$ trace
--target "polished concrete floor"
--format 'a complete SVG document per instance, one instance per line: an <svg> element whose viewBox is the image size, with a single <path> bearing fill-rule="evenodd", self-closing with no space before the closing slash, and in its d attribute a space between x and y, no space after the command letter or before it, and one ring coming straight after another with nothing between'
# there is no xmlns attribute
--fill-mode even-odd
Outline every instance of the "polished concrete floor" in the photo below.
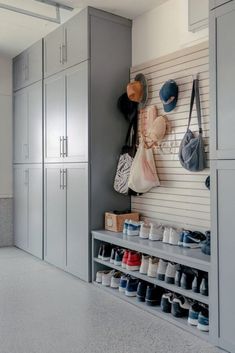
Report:
<svg viewBox="0 0 235 353"><path fill-rule="evenodd" d="M86 284L67 274L15 248L0 248L0 353L149 353L216 353L221 352L210 345L162 320L156 318L116 298L112 297L90 284Z"/></svg>

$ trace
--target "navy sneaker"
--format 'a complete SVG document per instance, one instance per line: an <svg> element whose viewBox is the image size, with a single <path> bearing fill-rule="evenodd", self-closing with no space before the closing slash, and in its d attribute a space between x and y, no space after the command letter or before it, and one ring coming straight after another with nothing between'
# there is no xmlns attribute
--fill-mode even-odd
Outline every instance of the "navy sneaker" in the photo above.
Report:
<svg viewBox="0 0 235 353"><path fill-rule="evenodd" d="M146 294L147 288L147 283L143 281L141 281L138 283L137 294L137 300L143 302L145 301Z"/></svg>
<svg viewBox="0 0 235 353"><path fill-rule="evenodd" d="M161 308L163 312L167 313L171 313L171 307L173 299L173 293L165 293L162 295L161 302Z"/></svg>
<svg viewBox="0 0 235 353"><path fill-rule="evenodd" d="M192 289L192 283L195 275L191 268L185 268L182 273L180 283L180 285L183 289L188 290Z"/></svg>
<svg viewBox="0 0 235 353"><path fill-rule="evenodd" d="M205 254L207 255L211 255L211 246L210 235L210 231L207 231L205 234L206 238L205 242L204 240L201 247L201 251Z"/></svg>
<svg viewBox="0 0 235 353"><path fill-rule="evenodd" d="M196 232L186 231L184 233L183 243L183 247L194 249L195 248L200 248L202 244L202 243L206 238L206 237L203 233L195 231Z"/></svg>
<svg viewBox="0 0 235 353"><path fill-rule="evenodd" d="M146 295L146 296L145 300L147 305L152 306L160 305L161 301L161 299L163 292L163 288L156 286L149 285L147 288Z"/></svg>
<svg viewBox="0 0 235 353"><path fill-rule="evenodd" d="M129 275L125 275L123 274L120 279L119 288L119 292L123 292L124 293L126 289L127 283L128 280L130 276Z"/></svg>
<svg viewBox="0 0 235 353"><path fill-rule="evenodd" d="M123 254L124 254L124 250L122 249L117 249L115 253L114 265L119 266L121 266L122 262Z"/></svg>
<svg viewBox="0 0 235 353"><path fill-rule="evenodd" d="M199 313L201 312L202 308L199 304L199 303L195 302L197 303L195 303L190 306L188 318L188 323L193 326L197 326L198 325L198 321Z"/></svg>
<svg viewBox="0 0 235 353"><path fill-rule="evenodd" d="M203 308L199 314L198 319L198 323L197 328L202 331L204 332L208 332L209 330L209 312L207 308Z"/></svg>
<svg viewBox="0 0 235 353"><path fill-rule="evenodd" d="M183 317L188 316L189 311L190 307L190 303L189 302L185 297L181 296L175 296L172 302L171 312L174 317Z"/></svg>
<svg viewBox="0 0 235 353"><path fill-rule="evenodd" d="M176 286L180 287L181 275L182 277L183 266L178 264L176 266L175 280L175 284Z"/></svg>
<svg viewBox="0 0 235 353"><path fill-rule="evenodd" d="M183 242L185 230L181 231L180 236L179 234L178 246L183 246Z"/></svg>
<svg viewBox="0 0 235 353"><path fill-rule="evenodd" d="M103 244L103 248L102 251L101 256L100 258L104 261L110 261L111 253L111 248L109 244Z"/></svg>
<svg viewBox="0 0 235 353"><path fill-rule="evenodd" d="M127 281L127 283L125 291L125 295L129 297L133 297L137 295L137 291L139 280L135 278L131 277L129 277Z"/></svg>
<svg viewBox="0 0 235 353"><path fill-rule="evenodd" d="M195 274L192 284L192 291L196 293L200 293L200 286L202 279L202 273L200 271L196 271L195 269Z"/></svg>
<svg viewBox="0 0 235 353"><path fill-rule="evenodd" d="M200 293L205 296L208 296L209 295L208 280L208 275L207 277L206 273L202 279L200 286Z"/></svg>

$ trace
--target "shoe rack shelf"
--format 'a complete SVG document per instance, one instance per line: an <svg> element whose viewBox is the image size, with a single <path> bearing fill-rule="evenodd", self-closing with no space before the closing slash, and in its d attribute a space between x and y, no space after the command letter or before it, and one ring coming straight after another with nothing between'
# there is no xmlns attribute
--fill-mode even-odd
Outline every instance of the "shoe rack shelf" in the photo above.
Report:
<svg viewBox="0 0 235 353"><path fill-rule="evenodd" d="M172 262L180 264L210 273L210 256L203 254L200 249L188 249L163 243L160 241L151 241L147 239L142 239L137 236L127 236L120 233L116 233L103 230L101 231L92 231L92 263L93 281L95 281L96 273L97 271L109 268L117 270L161 287L189 298L196 300L201 303L208 304L209 306L209 297L201 295L202 294L192 292L192 290L186 290L174 285L169 284L156 278L152 278L142 274L137 271L130 271L119 266L112 264L108 261L104 261L97 258L99 247L102 242L109 243L116 246L136 251ZM162 312L161 307L152 307L140 302L134 297L129 297L115 289L98 284L94 282L97 287L103 289L104 291L130 303L156 316L166 320L187 331L206 340L210 341L210 334L206 332L202 332L196 328L189 325L186 318L176 318L170 314Z"/></svg>
<svg viewBox="0 0 235 353"><path fill-rule="evenodd" d="M191 290L187 290L183 289L182 288L175 285L169 284L163 281L141 274L137 271L130 271L126 269L124 269L120 266L115 266L117 265L112 264L108 261L104 261L100 259L96 258L92 259L97 263L101 264L105 266L116 270L140 279L153 284L159 286L176 293L180 294L184 296L198 301L202 303L209 304L209 297L201 295L200 293L195 293Z"/></svg>
<svg viewBox="0 0 235 353"><path fill-rule="evenodd" d="M120 299L125 301L157 317L165 320L179 327L184 330L189 332L207 341L209 341L209 333L207 332L203 332L197 329L196 327L190 326L185 318L176 318L170 314L162 312L161 308L158 306L153 306L153 307L146 305L146 303L141 302L137 301L136 297L127 297L124 293L120 293L117 289L115 289L108 287L102 286L102 285L95 282L94 281L94 285L110 295L114 295Z"/></svg>
<svg viewBox="0 0 235 353"><path fill-rule="evenodd" d="M210 273L210 256L203 254L200 249L189 249L177 246L175 246L163 243L160 241L153 241L146 239L142 239L138 236L126 236L121 233L117 233L106 231L92 231L93 239L94 239L109 243L146 254L184 265L190 267L206 272Z"/></svg>

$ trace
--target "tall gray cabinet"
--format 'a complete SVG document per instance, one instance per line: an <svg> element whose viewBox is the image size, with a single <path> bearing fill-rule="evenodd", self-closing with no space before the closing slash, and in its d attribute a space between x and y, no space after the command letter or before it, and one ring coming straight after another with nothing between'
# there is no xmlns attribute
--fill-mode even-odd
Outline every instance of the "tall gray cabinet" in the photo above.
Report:
<svg viewBox="0 0 235 353"><path fill-rule="evenodd" d="M126 132L127 124L117 109L117 99L124 91L129 79L129 68L131 64L131 21L108 13L91 8L87 8L44 38L44 162L44 256L46 261L73 274L86 281L90 281L90 230L96 228L102 228L104 224L104 212L108 210L125 209L130 208L130 199L115 192L113 188L113 182L119 153Z"/></svg>
<svg viewBox="0 0 235 353"><path fill-rule="evenodd" d="M211 293L210 322L211 330L214 342L229 352L235 352L235 343L234 326L235 318L234 293L235 289L234 272L234 268L235 228L234 216L235 202L235 140L234 136L235 126L234 120L235 112L234 99L235 101L235 91L234 87L235 77L235 47L232 41L233 35L235 32L235 1L214 1L210 2L210 78L211 92L210 97L211 105L210 109L211 119L211 144L210 148L211 158L211 173L212 235L212 263L211 284Z"/></svg>
<svg viewBox="0 0 235 353"><path fill-rule="evenodd" d="M13 59L13 88L14 92L13 115L13 156L14 204L14 241L16 246L42 259L43 255L43 214L42 210L43 198L43 164L42 125L43 121L42 116L43 109L42 104L42 68L42 39Z"/></svg>

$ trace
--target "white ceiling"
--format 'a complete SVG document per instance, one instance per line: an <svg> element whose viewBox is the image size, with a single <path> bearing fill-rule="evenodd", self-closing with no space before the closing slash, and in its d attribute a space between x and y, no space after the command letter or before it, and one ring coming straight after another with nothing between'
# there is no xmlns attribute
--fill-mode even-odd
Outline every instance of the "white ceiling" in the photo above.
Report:
<svg viewBox="0 0 235 353"><path fill-rule="evenodd" d="M0 54L13 57L19 53L57 27L57 24L13 12L0 8ZM62 22L65 21L83 8L91 6L132 19L158 6L168 0L57 0L58 3L69 5L75 9L72 12L61 10ZM51 17L55 16L55 11L52 7L33 0L0 0L0 2L8 5L18 7L45 15Z"/></svg>

